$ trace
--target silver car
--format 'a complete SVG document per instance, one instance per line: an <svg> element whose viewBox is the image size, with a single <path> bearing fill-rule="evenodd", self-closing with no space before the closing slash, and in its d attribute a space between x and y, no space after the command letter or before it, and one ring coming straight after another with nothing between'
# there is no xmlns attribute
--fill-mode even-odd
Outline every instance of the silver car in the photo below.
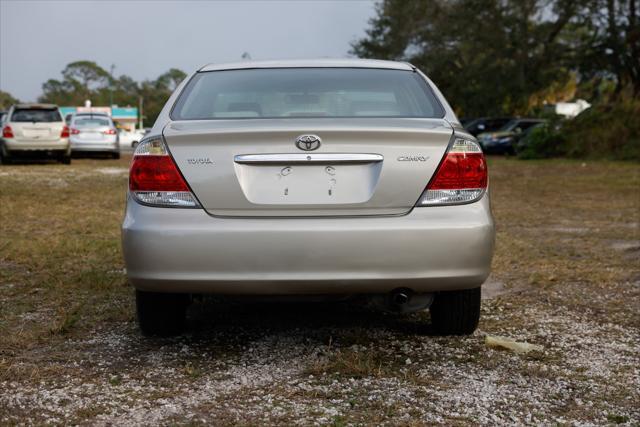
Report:
<svg viewBox="0 0 640 427"><path fill-rule="evenodd" d="M208 65L189 76L170 97L150 133L139 143L131 164L127 207L121 232L127 275L136 290L138 322L144 334L175 334L184 326L186 310L193 294L325 297L365 296L388 309L403 313L430 308L433 329L439 334L469 334L477 328L480 312L480 287L489 275L494 243L494 225L490 209L486 161L476 139L464 130L442 94L424 74L408 63L351 59L236 63Z"/></svg>
<svg viewBox="0 0 640 427"><path fill-rule="evenodd" d="M118 132L112 120L109 116L102 114L74 114L71 119L70 126L70 140L71 148L74 153L80 152L105 153L117 159L120 158L120 149L118 139Z"/></svg>

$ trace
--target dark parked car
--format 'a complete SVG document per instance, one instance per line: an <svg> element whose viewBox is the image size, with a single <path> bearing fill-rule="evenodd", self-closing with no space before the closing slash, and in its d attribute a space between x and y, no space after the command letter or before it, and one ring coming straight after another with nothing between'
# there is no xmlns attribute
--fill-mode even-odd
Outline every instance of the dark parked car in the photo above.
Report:
<svg viewBox="0 0 640 427"><path fill-rule="evenodd" d="M497 131L493 132L482 133L477 136L478 140L482 147L485 153L496 154L516 154L516 145L520 138L528 132L532 128L538 125L545 123L546 121L542 119L513 119Z"/></svg>
<svg viewBox="0 0 640 427"><path fill-rule="evenodd" d="M475 136L477 136L482 133L491 132L496 131L501 128L513 119L512 117L486 117L484 118L468 119L464 119L463 125L468 132Z"/></svg>

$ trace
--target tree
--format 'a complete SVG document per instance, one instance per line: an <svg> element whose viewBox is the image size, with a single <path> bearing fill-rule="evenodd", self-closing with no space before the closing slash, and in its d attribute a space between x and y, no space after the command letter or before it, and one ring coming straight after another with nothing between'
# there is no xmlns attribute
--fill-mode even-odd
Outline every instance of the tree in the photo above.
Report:
<svg viewBox="0 0 640 427"><path fill-rule="evenodd" d="M62 72L65 81L73 83L75 88L88 100L95 91L108 86L111 78L108 72L92 61L77 61L67 65Z"/></svg>
<svg viewBox="0 0 640 427"><path fill-rule="evenodd" d="M173 68L162 74L155 80L148 80L141 83L140 88L140 94L144 101L144 115L146 123L153 123L164 106L166 102L176 88L186 77L186 73L178 69Z"/></svg>
<svg viewBox="0 0 640 427"><path fill-rule="evenodd" d="M158 87L173 92L176 88L186 77L186 73L180 70L175 68L171 68L170 70L164 73L158 77L156 81Z"/></svg>
<svg viewBox="0 0 640 427"><path fill-rule="evenodd" d="M50 79L42 85L43 93L38 99L42 102L48 102L55 103L59 105L82 105L86 99L94 100L94 104L101 103L100 94L109 85L110 77L108 73L94 62L90 61L77 61L67 65L62 72L63 80Z"/></svg>
<svg viewBox="0 0 640 427"><path fill-rule="evenodd" d="M366 37L352 44L352 52L358 56L409 61L425 71L436 82L462 115L478 116L492 114L523 114L535 108L531 101L545 101L531 95L543 93L552 85L565 85L572 77L567 59L564 40L568 26L575 20L582 7L577 0L384 0L377 5L376 17L372 18Z"/></svg>
<svg viewBox="0 0 640 427"><path fill-rule="evenodd" d="M138 104L139 88L138 83L130 77L126 75L122 75L117 78L112 79L111 87L102 87L93 95L92 99L95 105L108 105L112 101L115 105L128 106L134 106ZM111 90L114 96L111 99Z"/></svg>
<svg viewBox="0 0 640 427"><path fill-rule="evenodd" d="M37 99L41 102L46 102L61 105L80 105L85 102L81 95L76 90L76 88L72 82L55 80L56 79L48 79L42 86L43 94Z"/></svg>
<svg viewBox="0 0 640 427"><path fill-rule="evenodd" d="M156 80L147 80L140 83L128 76L122 75L118 77L112 76L93 61L77 61L67 65L62 72L63 80L49 79L42 86L43 94L39 97L39 101L71 106L83 105L85 100L90 99L95 106L108 105L112 94L114 104L126 106L137 106L141 96L143 98L145 119L148 123L154 121L171 94L180 83L186 78L186 74L181 70L173 68L162 74Z"/></svg>
<svg viewBox="0 0 640 427"><path fill-rule="evenodd" d="M619 96L625 88L630 88L633 95L638 96L640 92L640 13L637 6L637 0L590 0L583 15L581 23L584 29L575 42L577 48L576 63L585 79L589 78L598 80L612 78L615 84L614 94Z"/></svg>
<svg viewBox="0 0 640 427"><path fill-rule="evenodd" d="M12 95L7 92L0 90L0 110L6 110L13 105L19 103L18 99L14 98Z"/></svg>

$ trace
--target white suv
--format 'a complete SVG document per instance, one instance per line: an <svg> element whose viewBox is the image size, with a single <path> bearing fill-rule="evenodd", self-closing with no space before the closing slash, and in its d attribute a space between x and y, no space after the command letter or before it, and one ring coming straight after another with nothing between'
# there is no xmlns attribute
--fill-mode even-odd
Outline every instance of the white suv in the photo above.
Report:
<svg viewBox="0 0 640 427"><path fill-rule="evenodd" d="M7 162L17 157L38 154L43 154L55 158L66 165L71 163L71 151L69 141L69 129L66 125L58 107L51 104L18 104L10 108L2 128L2 138L0 142L0 161Z"/></svg>

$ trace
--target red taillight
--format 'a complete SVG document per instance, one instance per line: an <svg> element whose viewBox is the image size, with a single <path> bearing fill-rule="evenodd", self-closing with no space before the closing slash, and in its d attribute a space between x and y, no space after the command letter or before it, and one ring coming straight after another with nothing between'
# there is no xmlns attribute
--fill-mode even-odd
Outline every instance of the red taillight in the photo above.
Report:
<svg viewBox="0 0 640 427"><path fill-rule="evenodd" d="M80 132L79 130L75 128L71 128L70 130L70 134L76 135L81 133Z"/></svg>
<svg viewBox="0 0 640 427"><path fill-rule="evenodd" d="M68 138L70 133L69 128L69 127L65 125L62 130L60 137L63 138Z"/></svg>
<svg viewBox="0 0 640 427"><path fill-rule="evenodd" d="M146 155L144 156L135 156L131 167L130 174L129 187L131 191L182 191L186 192L190 191L184 180L180 174L172 158L167 155Z"/></svg>
<svg viewBox="0 0 640 427"><path fill-rule="evenodd" d="M487 184L487 169L485 159L483 153L448 153L438 169L434 178L428 186L428 190L475 189L486 188Z"/></svg>
<svg viewBox="0 0 640 427"><path fill-rule="evenodd" d="M129 185L130 193L134 199L148 206L196 208L200 206L188 187L172 157L171 157L161 136L154 136L141 141L135 151L130 170Z"/></svg>
<svg viewBox="0 0 640 427"><path fill-rule="evenodd" d="M109 130L105 130L103 133L107 135L115 135L116 133L117 132L113 129L107 129Z"/></svg>
<svg viewBox="0 0 640 427"><path fill-rule="evenodd" d="M12 129L9 125L5 125L2 132L2 137L5 138L14 138L14 135Z"/></svg>
<svg viewBox="0 0 640 427"><path fill-rule="evenodd" d="M487 187L488 175L486 162L480 146L476 142L458 137L451 146L426 189L418 202L417 206L454 205L475 202L483 196Z"/></svg>

